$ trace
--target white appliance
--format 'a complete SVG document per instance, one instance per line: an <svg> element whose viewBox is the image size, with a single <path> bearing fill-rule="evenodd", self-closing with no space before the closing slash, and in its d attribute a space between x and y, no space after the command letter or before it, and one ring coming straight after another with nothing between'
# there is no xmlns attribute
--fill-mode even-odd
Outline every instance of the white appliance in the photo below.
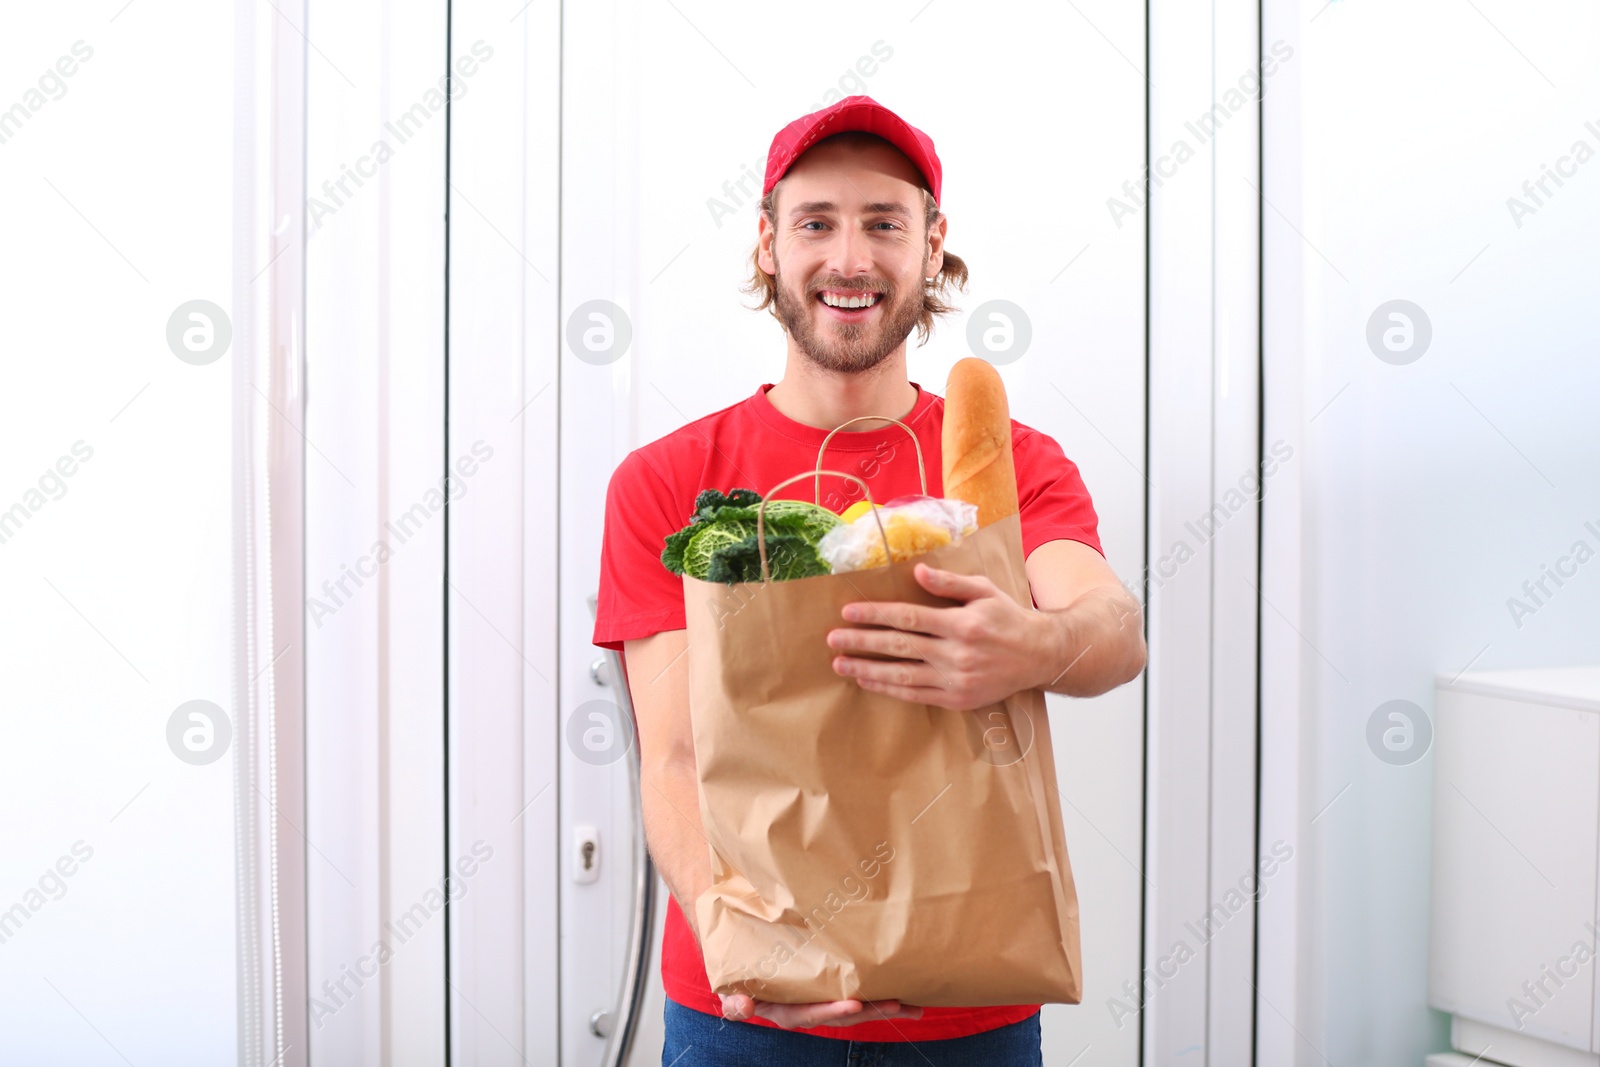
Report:
<svg viewBox="0 0 1600 1067"><path fill-rule="evenodd" d="M1600 1067L1600 993L1595 964L1600 911L1600 665L1474 672L1436 682L1429 1004L1452 1015L1452 1046L1457 1052L1516 1067Z"/></svg>

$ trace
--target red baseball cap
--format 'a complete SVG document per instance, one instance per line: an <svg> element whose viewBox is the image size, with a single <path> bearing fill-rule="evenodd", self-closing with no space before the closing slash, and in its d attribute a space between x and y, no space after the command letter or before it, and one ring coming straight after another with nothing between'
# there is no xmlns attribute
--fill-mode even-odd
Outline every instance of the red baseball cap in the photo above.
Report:
<svg viewBox="0 0 1600 1067"><path fill-rule="evenodd" d="M930 137L906 122L892 111L864 95L855 95L843 99L826 108L807 115L788 124L773 139L769 152L762 195L768 194L798 158L822 138L846 131L863 131L884 138L905 154L921 172L937 205L941 193L942 168Z"/></svg>

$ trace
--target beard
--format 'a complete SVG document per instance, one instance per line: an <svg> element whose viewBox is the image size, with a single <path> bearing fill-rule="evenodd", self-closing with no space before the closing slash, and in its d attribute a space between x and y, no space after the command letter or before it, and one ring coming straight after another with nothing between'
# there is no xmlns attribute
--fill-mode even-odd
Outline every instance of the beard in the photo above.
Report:
<svg viewBox="0 0 1600 1067"><path fill-rule="evenodd" d="M817 366L832 372L855 374L874 369L902 345L919 320L924 300L923 289L902 292L891 286L874 283L860 288L881 293L876 308L878 314L861 323L843 322L827 318L815 310L820 303L817 293L824 289L852 289L848 286L822 285L797 295L790 292L774 254L775 271L776 309L781 322L805 357ZM926 270L927 256L921 268Z"/></svg>

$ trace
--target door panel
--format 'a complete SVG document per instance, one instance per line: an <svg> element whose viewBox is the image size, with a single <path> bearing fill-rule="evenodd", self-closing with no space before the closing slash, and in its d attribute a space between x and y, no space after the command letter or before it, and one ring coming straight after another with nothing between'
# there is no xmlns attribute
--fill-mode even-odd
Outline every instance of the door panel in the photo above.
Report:
<svg viewBox="0 0 1600 1067"><path fill-rule="evenodd" d="M1017 418L1054 436L1080 468L1096 503L1108 560L1130 587L1140 588L1144 548L1144 228L1140 214L1119 218L1106 204L1144 165L1143 13L1107 2L1043 13L1036 6L875 10L801 49L782 46L795 35L792 11L713 5L574 5L564 12L561 323L595 299L613 303L632 329L627 349L612 360L580 359L569 346L561 351L561 722L597 694L585 598L596 590L605 485L625 453L781 377L785 338L776 323L738 291L756 235L756 203L771 135L794 118L854 92L870 95L931 134L943 160L950 246L974 271L959 312L941 323L927 346L909 350L910 378L941 394L950 364L969 353L968 324L996 325L983 305L1000 299L1020 307L1032 339L1025 350L997 354ZM1140 979L1142 680L1093 701L1050 697L1065 820L1084 919L1085 1003L1045 1008L1045 1049L1050 1062L1134 1064L1138 1047L1136 1020L1107 1010L1107 1000ZM627 872L603 866L599 883L582 885L561 877L563 1064L596 1064L604 1042L588 1033L589 1016L616 995ZM603 843L628 839L623 764L594 767L561 748L562 864L571 864L573 826L595 826ZM647 1063L660 1052L641 1039L632 1062ZM952 78L951 42L961 42L960 83ZM1036 119L1048 109L1051 137L1040 138ZM1001 97L1029 105L995 107Z"/></svg>

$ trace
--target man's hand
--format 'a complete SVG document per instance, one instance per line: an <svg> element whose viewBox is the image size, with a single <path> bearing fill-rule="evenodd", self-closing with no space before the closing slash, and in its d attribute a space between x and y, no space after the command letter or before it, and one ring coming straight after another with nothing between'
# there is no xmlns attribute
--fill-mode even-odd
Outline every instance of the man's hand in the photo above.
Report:
<svg viewBox="0 0 1600 1067"><path fill-rule="evenodd" d="M753 1014L767 1019L784 1029L806 1029L818 1026L848 1026L863 1022L898 1018L919 1019L924 1011L921 1007L901 1004L898 1000L865 1001L849 1000L803 1004L782 1004L759 1001L742 994L720 994L724 1018L743 1021Z"/></svg>
<svg viewBox="0 0 1600 1067"><path fill-rule="evenodd" d="M960 575L918 563L913 572L918 583L934 595L963 602L956 607L932 607L902 602L857 602L843 606L842 615L847 621L895 627L891 630L845 627L828 632L829 647L844 652L872 652L898 657L904 662L888 662L847 655L835 656L832 666L839 675L853 678L864 688L911 702L969 711L994 704L1020 691L1049 683L1060 670L1062 630L1047 613L1024 608L985 577Z"/></svg>

